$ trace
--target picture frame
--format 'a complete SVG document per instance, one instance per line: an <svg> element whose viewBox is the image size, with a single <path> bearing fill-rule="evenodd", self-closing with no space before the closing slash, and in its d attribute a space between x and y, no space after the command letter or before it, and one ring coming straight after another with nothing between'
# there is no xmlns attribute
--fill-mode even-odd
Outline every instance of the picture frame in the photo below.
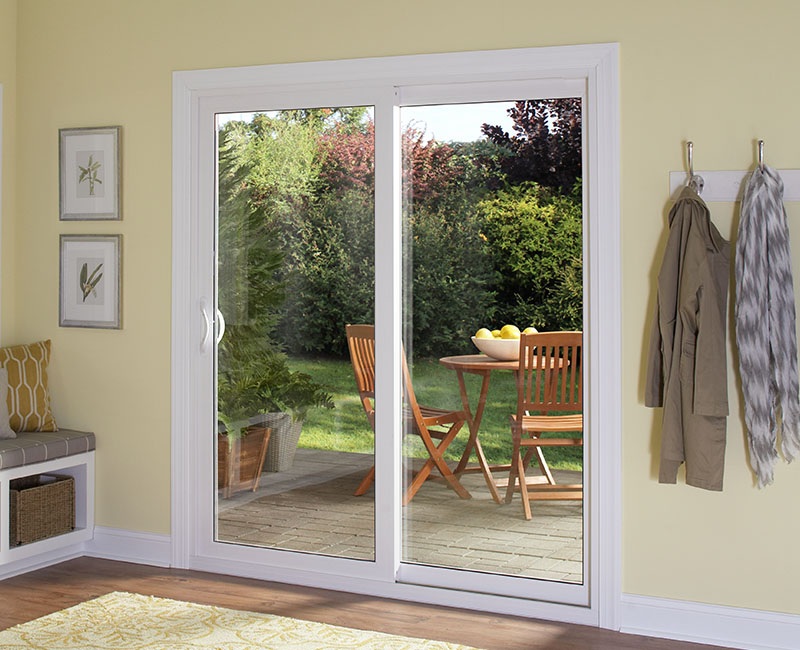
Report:
<svg viewBox="0 0 800 650"><path fill-rule="evenodd" d="M59 324L62 327L121 329L121 286L122 235L69 235L61 234L60 239Z"/></svg>
<svg viewBox="0 0 800 650"><path fill-rule="evenodd" d="M120 138L121 126L72 128L59 129L59 164L60 220L121 220L121 196Z"/></svg>

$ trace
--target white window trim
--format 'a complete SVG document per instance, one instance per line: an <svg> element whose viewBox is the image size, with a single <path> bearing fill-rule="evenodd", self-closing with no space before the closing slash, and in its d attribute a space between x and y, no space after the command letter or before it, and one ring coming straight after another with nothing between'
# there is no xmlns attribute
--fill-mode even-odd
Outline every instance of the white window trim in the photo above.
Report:
<svg viewBox="0 0 800 650"><path fill-rule="evenodd" d="M619 624L621 557L621 369L620 312L621 296L619 210L619 131L618 46L612 44L412 56L180 72L173 73L173 300L172 323L172 564L177 567L209 569L322 587L345 589L369 594L595 625L618 630ZM200 383L212 381L198 371L197 352L204 337L197 279L190 273L206 243L191 225L197 217L199 191L210 179L201 179L194 136L201 100L230 93L262 88L266 82L286 86L303 81L336 89L328 80L345 78L355 86L389 78L397 86L494 81L500 69L505 80L583 79L586 85L585 133L589 133L586 150L589 175L584 180L585 203L590 209L585 265L589 280L584 320L591 339L599 344L590 345L589 380L592 390L586 410L594 433L593 470L588 473L591 551L585 570L591 574L588 608L464 592L355 577L351 579L316 571L296 568L262 567L198 555L189 496L195 484L192 431L196 431L197 410L192 408L191 396ZM388 297L389 321L399 308L399 294ZM399 326L394 326L385 350L399 343ZM383 196L397 196L396 188L385 188ZM382 494L378 487L378 502L394 497L390 494ZM387 251L396 264L398 251ZM388 571L400 563L395 557Z"/></svg>

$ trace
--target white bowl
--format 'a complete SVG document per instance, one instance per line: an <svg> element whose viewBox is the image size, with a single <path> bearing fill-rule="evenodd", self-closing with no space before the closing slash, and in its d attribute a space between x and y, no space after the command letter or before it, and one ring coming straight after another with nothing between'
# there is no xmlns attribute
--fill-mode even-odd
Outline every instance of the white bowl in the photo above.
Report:
<svg viewBox="0 0 800 650"><path fill-rule="evenodd" d="M475 346L483 353L497 360L505 361L518 360L520 347L520 339L481 338L477 338L473 336L472 340Z"/></svg>

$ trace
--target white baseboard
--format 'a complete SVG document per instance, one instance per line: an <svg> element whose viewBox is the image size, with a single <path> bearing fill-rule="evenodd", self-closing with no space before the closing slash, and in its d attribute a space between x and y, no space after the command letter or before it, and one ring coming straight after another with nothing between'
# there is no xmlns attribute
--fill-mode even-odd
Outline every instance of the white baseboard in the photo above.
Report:
<svg viewBox="0 0 800 650"><path fill-rule="evenodd" d="M23 574L84 555L83 545L79 543L43 553L38 554L15 561L10 562L0 565L0 580Z"/></svg>
<svg viewBox="0 0 800 650"><path fill-rule="evenodd" d="M800 645L800 616L773 612L633 595L623 594L621 601L622 632L647 636L666 638L747 650L796 650Z"/></svg>
<svg viewBox="0 0 800 650"><path fill-rule="evenodd" d="M94 530L94 539L85 543L84 551L86 556L164 567L171 566L171 537L167 535L152 534L105 527L96 526Z"/></svg>

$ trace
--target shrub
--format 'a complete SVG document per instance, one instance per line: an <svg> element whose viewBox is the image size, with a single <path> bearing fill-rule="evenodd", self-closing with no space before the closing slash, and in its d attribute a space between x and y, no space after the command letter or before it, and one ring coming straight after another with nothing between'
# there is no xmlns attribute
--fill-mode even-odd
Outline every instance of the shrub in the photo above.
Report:
<svg viewBox="0 0 800 650"><path fill-rule="evenodd" d="M513 323L521 327L532 325L541 330L561 330L582 329L582 235L581 192L579 183L570 195L563 195L556 191L530 182L499 191L495 197L481 202L478 207L483 223L483 235L496 272L497 323Z"/></svg>

